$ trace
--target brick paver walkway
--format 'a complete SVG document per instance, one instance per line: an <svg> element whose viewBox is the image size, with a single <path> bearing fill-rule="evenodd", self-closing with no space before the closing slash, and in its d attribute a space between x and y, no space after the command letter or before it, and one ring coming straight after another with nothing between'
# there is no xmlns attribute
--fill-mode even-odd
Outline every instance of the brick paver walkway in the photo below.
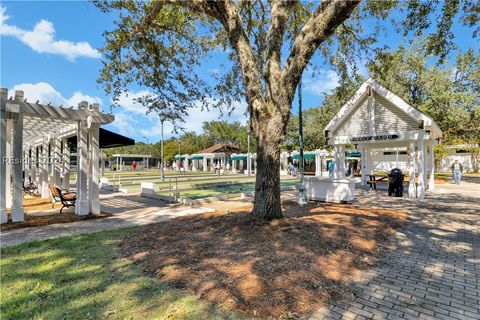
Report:
<svg viewBox="0 0 480 320"><path fill-rule="evenodd" d="M315 319L480 319L480 184L464 183L459 187L452 185L439 186L439 190L434 193L429 193L425 200L389 198L374 192L360 191L358 202L372 206L391 207L409 211L411 218L407 226L399 230L394 237L393 249L388 251L381 259L379 265L368 273L364 282L353 285L354 289L352 297L321 309L310 318Z"/></svg>

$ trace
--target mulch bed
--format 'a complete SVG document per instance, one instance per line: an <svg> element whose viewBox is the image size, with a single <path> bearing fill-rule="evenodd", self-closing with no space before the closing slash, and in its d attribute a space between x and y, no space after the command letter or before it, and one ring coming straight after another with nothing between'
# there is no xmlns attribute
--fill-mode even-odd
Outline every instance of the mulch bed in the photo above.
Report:
<svg viewBox="0 0 480 320"><path fill-rule="evenodd" d="M91 214L84 216L79 216L74 213L72 208L65 208L62 214L59 213L62 204L56 204L55 207L58 211L58 213L49 214L40 216L34 215L34 211L48 210L52 209L50 199L42 199L37 197L35 198L27 198L23 199L23 205L25 212L25 221L19 222L12 222L9 213L9 222L5 224L0 224L0 231L6 231L16 229L34 227L49 225L59 223L67 223L92 219L104 218L113 215L111 214L102 212L95 215ZM32 215L28 213L32 211Z"/></svg>
<svg viewBox="0 0 480 320"><path fill-rule="evenodd" d="M185 290L203 300L229 308L248 316L279 318L290 318L313 312L329 300L341 298L350 292L351 283L362 279L362 271L372 267L383 250L388 244L388 239L395 228L402 226L408 217L406 213L382 209L376 209L347 205L309 203L306 207L300 209L296 203L288 202L283 204L283 210L287 217L281 220L259 221L250 214L252 207L249 205L228 213L219 212L180 218L144 227L137 233L124 239L119 246L121 254L137 263L142 269L174 287Z"/></svg>

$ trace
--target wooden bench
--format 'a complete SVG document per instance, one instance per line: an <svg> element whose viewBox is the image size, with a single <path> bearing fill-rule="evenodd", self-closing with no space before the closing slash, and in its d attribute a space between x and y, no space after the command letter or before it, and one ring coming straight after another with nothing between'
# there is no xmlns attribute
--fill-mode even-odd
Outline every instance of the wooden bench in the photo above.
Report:
<svg viewBox="0 0 480 320"><path fill-rule="evenodd" d="M388 184L388 176L383 176L377 180L375 175L369 175L369 181L366 182L366 184L370 186L370 189L376 189L376 187L378 183L384 184Z"/></svg>
<svg viewBox="0 0 480 320"><path fill-rule="evenodd" d="M49 188L52 199L52 208L54 208L55 203L60 202L62 203L62 208L60 209L60 213L62 213L64 207L75 207L76 199L76 193L74 192L69 192L69 191L65 189L61 189L57 186L50 183Z"/></svg>

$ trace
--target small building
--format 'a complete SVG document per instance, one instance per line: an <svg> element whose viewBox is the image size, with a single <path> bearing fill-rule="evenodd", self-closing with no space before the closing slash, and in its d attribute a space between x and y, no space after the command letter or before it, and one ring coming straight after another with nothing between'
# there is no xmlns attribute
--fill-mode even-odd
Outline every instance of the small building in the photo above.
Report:
<svg viewBox="0 0 480 320"><path fill-rule="evenodd" d="M226 163L232 154L239 153L240 151L239 147L235 145L229 144L217 144L210 147L199 151L193 154L189 155L176 155L175 159L178 161L177 166L179 168L189 168L189 160L192 164L192 171L202 170L207 172L210 167L211 172L217 164L222 168L226 167ZM184 162L183 167L179 162L183 160Z"/></svg>
<svg viewBox="0 0 480 320"><path fill-rule="evenodd" d="M407 172L409 177L408 196L413 197L423 198L427 188L434 189L434 148L439 142L442 132L432 119L410 105L371 78L362 85L348 102L338 112L325 128L325 134L328 139L328 144L334 147L335 179L345 179L345 149L347 145L354 145L356 149L361 155L361 164L362 182L366 183L375 170L373 158L375 152L393 152L392 157L399 156L394 150L405 151L408 159ZM389 171L393 166L381 169ZM427 173L430 174L427 184Z"/></svg>

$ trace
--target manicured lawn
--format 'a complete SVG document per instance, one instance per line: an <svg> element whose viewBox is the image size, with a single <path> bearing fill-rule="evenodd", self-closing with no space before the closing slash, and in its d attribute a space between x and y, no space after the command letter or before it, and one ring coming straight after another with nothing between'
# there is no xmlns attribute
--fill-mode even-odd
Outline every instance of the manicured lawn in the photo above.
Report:
<svg viewBox="0 0 480 320"><path fill-rule="evenodd" d="M1 307L0 319L169 319L240 319L239 315L214 307L161 283L157 279L148 277L127 259L119 257L116 248L122 237L129 237L136 229L122 229L94 234L31 243L1 250L1 291L0 295Z"/></svg>

